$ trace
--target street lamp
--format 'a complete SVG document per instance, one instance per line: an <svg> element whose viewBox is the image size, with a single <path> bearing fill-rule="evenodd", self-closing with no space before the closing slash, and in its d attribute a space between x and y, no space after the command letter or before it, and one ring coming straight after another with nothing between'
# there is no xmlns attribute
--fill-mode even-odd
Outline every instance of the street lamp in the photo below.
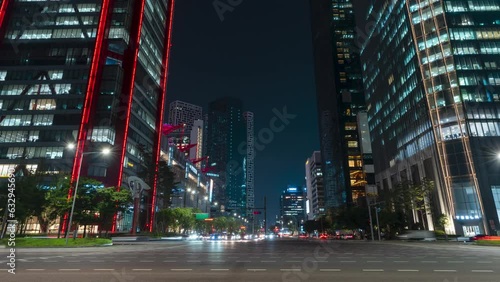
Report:
<svg viewBox="0 0 500 282"><path fill-rule="evenodd" d="M500 159L500 151L497 155L497 158Z"/></svg>
<svg viewBox="0 0 500 282"><path fill-rule="evenodd" d="M66 232L66 241L65 243L67 246L69 237L69 232L71 228L74 211L76 200L79 181L82 166L83 156L90 154L96 153L100 153L104 155L106 155L110 153L112 151L108 148L104 148L101 152L82 152L80 159L75 186L72 203L72 207L71 210L68 224ZM75 148L75 143L71 143L67 145L67 149L71 149Z"/></svg>

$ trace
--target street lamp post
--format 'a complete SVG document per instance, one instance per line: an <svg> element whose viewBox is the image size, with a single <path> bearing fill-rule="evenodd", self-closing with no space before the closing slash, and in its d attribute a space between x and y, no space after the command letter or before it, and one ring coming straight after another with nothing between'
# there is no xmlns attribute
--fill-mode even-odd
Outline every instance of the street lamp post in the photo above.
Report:
<svg viewBox="0 0 500 282"><path fill-rule="evenodd" d="M67 229L66 227L66 240L65 244L67 245L68 243L69 235L72 223L72 219L73 217L76 200L79 181L82 165L83 160L83 156L94 153L101 153L105 155L109 154L110 152L110 148L106 148L101 151L103 152L82 152L82 155L80 159L75 186L72 203L72 207L70 213ZM68 148L72 149L76 145L72 144L68 144Z"/></svg>

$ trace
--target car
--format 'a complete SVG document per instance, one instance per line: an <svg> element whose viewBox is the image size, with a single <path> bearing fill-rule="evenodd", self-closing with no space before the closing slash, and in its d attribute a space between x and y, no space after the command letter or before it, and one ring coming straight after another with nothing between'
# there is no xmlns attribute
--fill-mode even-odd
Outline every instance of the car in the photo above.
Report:
<svg viewBox="0 0 500 282"><path fill-rule="evenodd" d="M423 230L409 230L404 233L400 235L397 236L398 239L403 240L416 240L433 241L437 241L436 236L434 232L433 231Z"/></svg>

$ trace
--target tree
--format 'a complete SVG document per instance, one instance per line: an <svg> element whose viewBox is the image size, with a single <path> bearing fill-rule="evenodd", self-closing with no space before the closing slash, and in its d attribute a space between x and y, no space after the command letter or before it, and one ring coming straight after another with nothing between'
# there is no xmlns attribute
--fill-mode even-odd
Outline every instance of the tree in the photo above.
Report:
<svg viewBox="0 0 500 282"><path fill-rule="evenodd" d="M438 227L440 227L443 231L445 236L445 240L448 241L448 236L446 231L446 227L449 223L449 219L447 215L443 214L440 214L437 219L437 223Z"/></svg>
<svg viewBox="0 0 500 282"><path fill-rule="evenodd" d="M97 223L99 227L99 235L105 229L107 235L112 226L114 217L116 213L124 213L132 203L132 196L130 190L122 188L118 191L115 187L109 187L105 188L97 189L95 194L93 198L93 201L97 202L96 209L97 215Z"/></svg>

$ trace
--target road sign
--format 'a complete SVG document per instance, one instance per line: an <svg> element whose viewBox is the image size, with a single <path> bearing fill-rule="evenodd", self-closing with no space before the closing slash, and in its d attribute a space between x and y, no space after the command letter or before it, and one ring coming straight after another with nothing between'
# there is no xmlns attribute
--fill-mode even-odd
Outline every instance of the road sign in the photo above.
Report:
<svg viewBox="0 0 500 282"><path fill-rule="evenodd" d="M203 220L209 218L209 214L207 213L195 213L195 219L198 220Z"/></svg>

